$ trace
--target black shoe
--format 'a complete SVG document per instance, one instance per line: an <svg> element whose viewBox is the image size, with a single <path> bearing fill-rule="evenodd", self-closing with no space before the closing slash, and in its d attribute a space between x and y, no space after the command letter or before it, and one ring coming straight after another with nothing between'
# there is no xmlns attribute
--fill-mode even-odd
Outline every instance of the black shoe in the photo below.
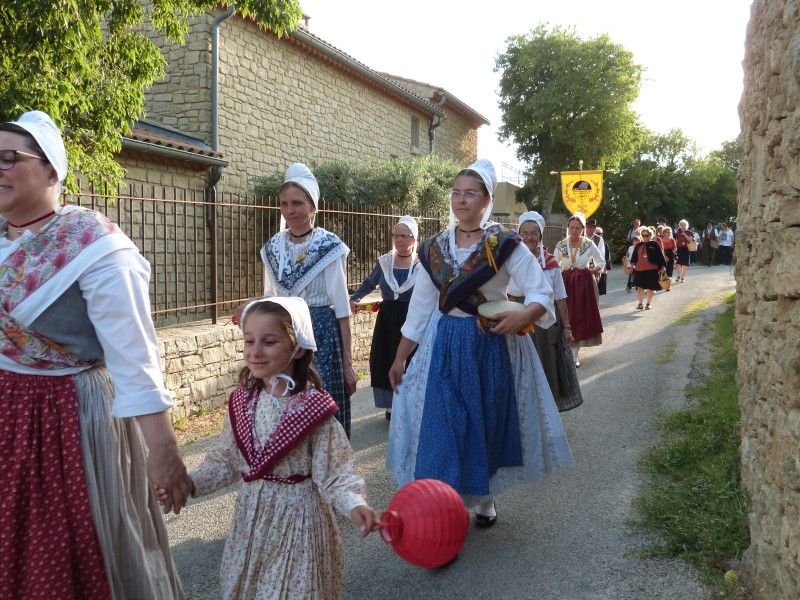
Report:
<svg viewBox="0 0 800 600"><path fill-rule="evenodd" d="M475 525L479 528L488 528L494 525L498 519L495 515L493 517L477 514L475 516Z"/></svg>
<svg viewBox="0 0 800 600"><path fill-rule="evenodd" d="M497 520L497 516L490 516L482 515L476 512L475 517L475 525L479 528L488 528L494 525ZM495 506L495 512L496 510L496 504Z"/></svg>
<svg viewBox="0 0 800 600"><path fill-rule="evenodd" d="M387 411L389 410L385 411L385 418L387 421L391 421L391 415L392 415L391 411Z"/></svg>

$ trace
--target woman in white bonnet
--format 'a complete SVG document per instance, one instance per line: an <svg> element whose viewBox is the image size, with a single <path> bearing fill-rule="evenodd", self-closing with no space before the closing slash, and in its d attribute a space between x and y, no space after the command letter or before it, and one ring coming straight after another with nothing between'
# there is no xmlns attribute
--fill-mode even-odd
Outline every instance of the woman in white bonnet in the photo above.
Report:
<svg viewBox="0 0 800 600"><path fill-rule="evenodd" d="M416 254L418 234L418 224L412 216L402 216L392 229L393 247L391 251L379 257L373 270L351 297L351 310L357 311L357 302L380 286L382 297L373 332L370 356L370 375L375 407L384 409L386 421L391 419L393 393L388 374L401 338L400 328L405 322L419 262Z"/></svg>
<svg viewBox="0 0 800 600"><path fill-rule="evenodd" d="M475 524L479 527L490 527L498 520L494 497L517 484L539 480L572 460L560 417L530 337L517 334L531 324L547 328L555 322L553 293L537 261L523 245L517 233L491 221L492 194L497 182L493 164L481 159L456 175L451 192L451 227L422 243L419 253L420 265L399 347L388 377L396 391L387 452L387 465L399 487L415 479L432 478L446 482L469 501L477 501ZM478 306L488 301L507 301L507 289L511 276L522 286L523 310L507 310L494 315L500 323L490 328L479 324ZM406 371L406 359L416 347L417 352Z"/></svg>
<svg viewBox="0 0 800 600"><path fill-rule="evenodd" d="M0 598L173 599L185 597L171 559L162 513L149 488L148 479L167 491L165 508L180 511L192 486L179 453L168 410L173 404L163 382L155 331L150 315L149 284L150 267L131 240L102 215L76 206L59 206L60 187L69 170L61 133L47 114L35 111L23 114L17 122L0 124L0 411L0 491Z"/></svg>
<svg viewBox="0 0 800 600"><path fill-rule="evenodd" d="M543 216L532 210L519 216L518 232L523 242L538 260L550 285L554 292L557 320L555 324L548 328L536 327L531 335L559 411L566 411L581 405L583 401L576 370L570 347L573 342L572 332L567 304L567 295L558 261L547 250L543 243L543 234L545 230L545 221ZM516 284L510 288L509 294L517 295Z"/></svg>
<svg viewBox="0 0 800 600"><path fill-rule="evenodd" d="M339 407L336 417L344 428L349 439L351 433L350 396L355 392L358 379L352 364L349 293L347 289L346 262L349 249L336 234L314 225L320 194L318 182L308 167L301 163L295 163L287 169L284 182L279 192L281 216L286 225L265 244L260 253L265 266L265 296L298 296L304 298L310 308L315 338L318 342L318 351L315 357L315 365L321 377L324 389L332 396Z"/></svg>
<svg viewBox="0 0 800 600"><path fill-rule="evenodd" d="M571 347L576 368L580 365L578 353L581 346L594 346L602 344L602 336L603 328L599 310L599 293L594 275L602 272L606 262L605 258L592 240L584 236L586 225L586 217L581 213L576 211L568 221L568 237L557 243L553 253L562 270L562 275L567 293L567 301L574 342Z"/></svg>

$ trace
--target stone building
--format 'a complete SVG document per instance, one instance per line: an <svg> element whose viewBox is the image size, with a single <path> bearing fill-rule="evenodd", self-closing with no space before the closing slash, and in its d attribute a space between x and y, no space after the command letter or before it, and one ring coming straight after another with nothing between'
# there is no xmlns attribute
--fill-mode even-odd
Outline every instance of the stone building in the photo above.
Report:
<svg viewBox="0 0 800 600"><path fill-rule="evenodd" d="M756 600L800 598L800 374L800 3L781 0L754 0L746 40L744 92L739 107L742 130L740 140L739 207L736 252L737 265L736 334L738 361L737 381L742 415L741 428L742 481L751 498L750 522L751 544L743 559L743 577Z"/></svg>
<svg viewBox="0 0 800 600"><path fill-rule="evenodd" d="M477 129L489 121L443 88L381 74L309 32L304 26L280 38L231 10L217 10L192 19L184 45L172 45L157 39L168 64L166 76L151 88L146 99L146 125L198 140L215 152L221 152L228 164L223 171L211 169L209 177L222 175L221 190L247 194L254 176L281 171L292 162L319 162L337 158L376 159L432 154L447 156L465 165L477 159ZM131 182L157 178L123 154L120 158Z"/></svg>

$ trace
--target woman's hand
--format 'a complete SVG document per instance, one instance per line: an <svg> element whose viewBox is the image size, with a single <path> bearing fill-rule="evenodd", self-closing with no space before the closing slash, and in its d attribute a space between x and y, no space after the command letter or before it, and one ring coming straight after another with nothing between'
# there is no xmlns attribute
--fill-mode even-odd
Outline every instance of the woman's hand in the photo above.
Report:
<svg viewBox="0 0 800 600"><path fill-rule="evenodd" d="M509 311L496 314L493 318L499 321L498 325L490 329L491 332L497 334L515 334L526 329L530 324L527 314L523 311Z"/></svg>
<svg viewBox="0 0 800 600"><path fill-rule="evenodd" d="M345 364L344 367L344 375L345 383L347 394L352 396L356 392L358 379L358 376L351 364Z"/></svg>
<svg viewBox="0 0 800 600"><path fill-rule="evenodd" d="M406 367L404 359L398 359L396 358L391 367L388 374L390 384L394 393L398 393L398 386L402 383Z"/></svg>
<svg viewBox="0 0 800 600"><path fill-rule="evenodd" d="M377 523L377 516L374 510L370 507L366 505L360 505L351 510L350 516L351 520L358 526L362 538L365 538L369 533L378 529Z"/></svg>
<svg viewBox="0 0 800 600"><path fill-rule="evenodd" d="M563 333L564 341L566 344L571 345L574 343L574 338L572 332L571 327L567 326L565 326Z"/></svg>
<svg viewBox="0 0 800 600"><path fill-rule="evenodd" d="M170 495L166 489L158 486L158 485L151 482L150 487L158 502L163 508L170 500ZM196 497L196 490L193 482L190 477L190 481L192 481L190 495L192 498Z"/></svg>
<svg viewBox="0 0 800 600"><path fill-rule="evenodd" d="M353 314L357 313L359 310L359 308L356 302L351 299L349 302L350 309Z"/></svg>
<svg viewBox="0 0 800 600"><path fill-rule="evenodd" d="M194 485L176 448L172 449L156 450L151 449L148 455L146 466L149 480L153 489L164 490L157 498L163 507L164 515L173 510L178 515L186 502L189 495L193 493Z"/></svg>

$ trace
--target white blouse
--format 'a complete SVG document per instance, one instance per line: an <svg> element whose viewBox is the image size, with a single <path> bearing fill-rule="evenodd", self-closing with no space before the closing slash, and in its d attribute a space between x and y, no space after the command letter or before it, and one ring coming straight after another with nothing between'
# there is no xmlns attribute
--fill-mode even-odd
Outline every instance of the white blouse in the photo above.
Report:
<svg viewBox="0 0 800 600"><path fill-rule="evenodd" d="M155 329L150 314L149 283L150 265L138 251L126 248L115 251L87 266L77 280L87 305L88 314L104 353L105 364L112 377L115 394L112 406L112 416L119 418L162 412L172 406L170 394L165 387L161 368L160 355ZM18 373L54 376L76 374L85 368L69 368L43 371L24 366L0 354L0 369ZM11 241L4 237L0 239L0 263L19 247L20 241L34 235L27 231L21 237ZM57 299L53 296L48 304Z"/></svg>
<svg viewBox="0 0 800 600"><path fill-rule="evenodd" d="M541 304L547 311L535 323L542 328L548 328L556 322L553 298L553 291L536 259L523 244L519 244L502 266L497 274L478 289L489 301L506 300L508 287L512 276L516 282L520 283L525 305L535 302ZM407 318L401 330L403 336L418 343L422 340L430 318L439 305L439 291L424 268L420 268L410 302ZM477 244L469 248L455 248L454 258L459 266L463 264L475 248ZM467 317L472 316L454 307L448 314L457 317Z"/></svg>
<svg viewBox="0 0 800 600"><path fill-rule="evenodd" d="M346 255L327 265L322 272L323 276L316 276L299 294L310 307L333 306L334 312L337 318L347 317L351 314L346 276ZM278 296L278 287L270 269L264 264L264 296ZM289 257L292 262L296 262L298 256L310 243L310 239L299 244L289 241Z"/></svg>
<svg viewBox="0 0 800 600"><path fill-rule="evenodd" d="M569 237L561 241L555 247L553 254L560 265L562 270L566 270L572 268L588 268L590 261L593 259L596 268L604 268L606 263L605 258L596 245L591 240L584 237L582 242L579 248L574 250L569 247Z"/></svg>

